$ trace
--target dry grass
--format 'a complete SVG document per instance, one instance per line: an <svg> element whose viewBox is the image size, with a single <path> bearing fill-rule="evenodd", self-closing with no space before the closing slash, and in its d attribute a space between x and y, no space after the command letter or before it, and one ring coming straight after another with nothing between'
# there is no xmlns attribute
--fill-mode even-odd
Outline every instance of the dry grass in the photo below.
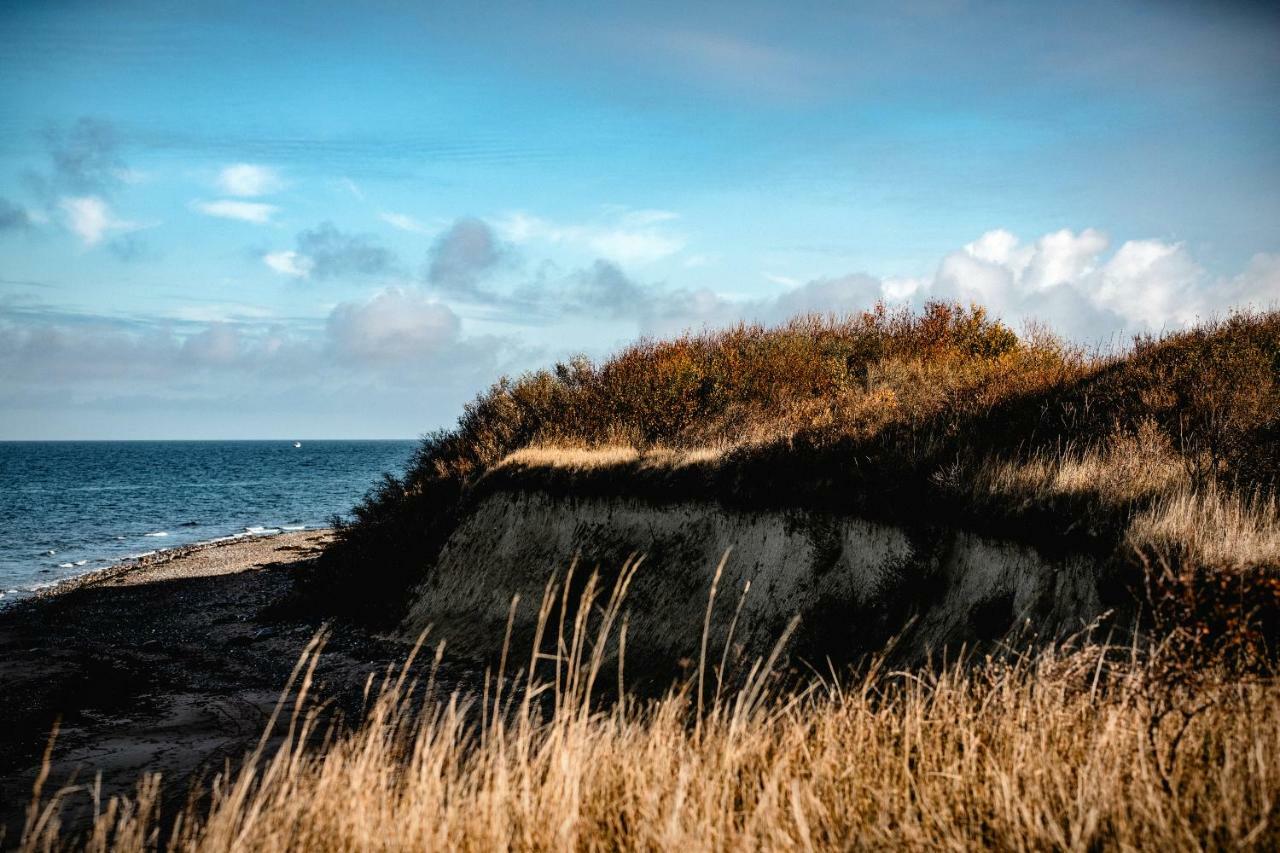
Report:
<svg viewBox="0 0 1280 853"><path fill-rule="evenodd" d="M1274 497L1247 498L1211 487L1199 492L1180 491L1163 498L1134 517L1127 532L1127 542L1136 549L1176 555L1182 564L1232 570L1240 570L1261 566L1280 567L1280 514Z"/></svg>
<svg viewBox="0 0 1280 853"><path fill-rule="evenodd" d="M963 474L963 482L972 491L974 500L996 498L1032 504L1048 504L1062 497L1083 498L1111 508L1123 508L1190 489L1192 481L1186 461L1175 452L1169 439L1152 420L1145 420L1135 430L1116 432L1098 446L1081 451L1071 444L1056 450L1039 450L1023 461L991 457Z"/></svg>
<svg viewBox="0 0 1280 853"><path fill-rule="evenodd" d="M673 470L695 465L712 464L722 456L725 450L716 448L651 448L643 450L628 446L582 447L568 447L537 445L518 450L506 456L495 465L495 469L506 467L557 469L578 472L606 470L624 465L635 466L640 469Z"/></svg>
<svg viewBox="0 0 1280 853"><path fill-rule="evenodd" d="M107 804L83 846L95 850L153 850L162 840L181 850L557 850L936 849L1083 850L1275 849L1280 839L1280 687L1271 679L1237 680L1201 661L1201 669L1170 676L1157 648L1149 656L1084 644L1073 650L947 666L933 674L889 673L874 666L842 684L828 679L784 690L760 663L736 690L721 692L712 655L704 651L695 677L661 701L595 702L610 638L626 637L622 605L628 571L606 604L598 601L592 580L570 625L549 619L558 593L549 589L529 674L489 679L481 695L415 703L413 667L387 674L363 726L315 749L317 719L304 699L317 649L304 656L295 675L302 688L283 747L213 781L208 810L189 810L169 837L160 837L156 780L143 780L136 798ZM57 822L60 799L84 794L67 790L33 811L23 848L47 850L68 842Z"/></svg>

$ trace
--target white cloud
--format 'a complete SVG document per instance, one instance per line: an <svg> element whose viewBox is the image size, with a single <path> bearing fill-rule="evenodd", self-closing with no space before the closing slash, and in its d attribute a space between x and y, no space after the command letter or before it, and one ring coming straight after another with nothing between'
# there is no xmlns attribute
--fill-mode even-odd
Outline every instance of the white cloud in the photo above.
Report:
<svg viewBox="0 0 1280 853"><path fill-rule="evenodd" d="M379 218L396 229L412 233L431 234L439 230L424 223L406 214L394 212L379 212Z"/></svg>
<svg viewBox="0 0 1280 853"><path fill-rule="evenodd" d="M630 210L622 207L618 212L621 223L626 227L641 228L675 220L679 218L679 214L671 211L656 209L644 209Z"/></svg>
<svg viewBox="0 0 1280 853"><path fill-rule="evenodd" d="M224 167L217 177L217 185L224 194L241 197L255 197L274 193L283 187L283 182L277 173L269 167L246 163L238 163Z"/></svg>
<svg viewBox="0 0 1280 853"><path fill-rule="evenodd" d="M787 275L764 274L787 290L764 299L736 298L706 290L668 289L619 280L594 292L591 300L571 288L551 289L546 298L576 313L635 318L643 331L661 334L744 319L777 322L800 313L847 313L866 310L878 301L917 305L931 299L978 303L1013 326L1032 319L1043 321L1065 335L1084 342L1100 342L1117 335L1179 329L1234 307L1280 307L1280 255L1256 254L1245 271L1233 278L1213 277L1190 254L1183 244L1152 240L1128 240L1111 253L1108 235L1093 229L1056 231L1025 244L1007 230L993 230L942 258L933 276L881 278L863 274L817 279L802 284Z"/></svg>
<svg viewBox="0 0 1280 853"><path fill-rule="evenodd" d="M1137 240L1124 243L1094 276L1085 275L1077 279L1077 286L1088 294L1096 304L1114 311L1121 316L1154 329L1190 324L1208 308L1203 291L1209 277L1180 243L1167 244L1157 240Z"/></svg>
<svg viewBox="0 0 1280 853"><path fill-rule="evenodd" d="M257 224L267 224L278 211L277 207L271 204L222 199L208 202L194 202L193 207L198 211L207 215L216 217L237 220Z"/></svg>
<svg viewBox="0 0 1280 853"><path fill-rule="evenodd" d="M1077 235L1066 228L1040 237L1034 247L1013 248L1010 267L1028 289L1044 290L1059 284L1069 284L1083 279L1092 273L1099 257L1108 247L1110 242L1106 235L1094 229L1085 229Z"/></svg>
<svg viewBox="0 0 1280 853"><path fill-rule="evenodd" d="M650 263L679 252L686 245L682 239L653 232L624 231L626 230L603 231L590 236L587 240L588 244L594 252L606 258L622 263Z"/></svg>
<svg viewBox="0 0 1280 853"><path fill-rule="evenodd" d="M926 279L907 277L891 277L883 280L881 284L882 297L887 301L898 302L909 300L916 294L921 292L930 285Z"/></svg>
<svg viewBox="0 0 1280 853"><path fill-rule="evenodd" d="M95 245L111 232L126 232L145 227L139 223L117 219L113 215L108 204L99 196L62 197L60 204L66 218L67 227L75 233L87 247Z"/></svg>
<svg viewBox="0 0 1280 853"><path fill-rule="evenodd" d="M507 215L496 226L506 239L516 243L525 243L537 241L573 247L624 265L651 263L678 253L687 244L683 238L654 227L675 218L675 214L664 211L635 211L614 216L611 221L603 223L563 224L518 211Z"/></svg>
<svg viewBox="0 0 1280 853"><path fill-rule="evenodd" d="M214 322L200 332L189 336L183 342L181 350L184 357L199 365L220 366L232 364L241 355L242 345L240 331L234 326L224 322Z"/></svg>
<svg viewBox="0 0 1280 853"><path fill-rule="evenodd" d="M976 240L964 246L964 251L973 257L990 263L1012 265L1024 270L1030 259L1032 248L1019 249L1017 236L1003 229L996 229L985 233Z"/></svg>
<svg viewBox="0 0 1280 853"><path fill-rule="evenodd" d="M314 266L314 261L310 258L295 251L286 250L268 253L263 256L264 263L274 271L283 275L300 278L307 277Z"/></svg>
<svg viewBox="0 0 1280 853"><path fill-rule="evenodd" d="M363 191L357 183L348 177L341 178L342 185L356 198L361 202L365 201L365 196Z"/></svg>
<svg viewBox="0 0 1280 853"><path fill-rule="evenodd" d="M1254 255L1245 271L1231 280L1226 287L1226 292L1233 303L1244 304L1252 304L1260 308L1280 308L1280 254L1259 253Z"/></svg>
<svg viewBox="0 0 1280 853"><path fill-rule="evenodd" d="M456 341L460 331L460 320L449 307L414 290L388 287L366 302L348 302L337 305L328 318L327 331L333 348L340 356L364 363L394 362L419 359L441 351Z"/></svg>

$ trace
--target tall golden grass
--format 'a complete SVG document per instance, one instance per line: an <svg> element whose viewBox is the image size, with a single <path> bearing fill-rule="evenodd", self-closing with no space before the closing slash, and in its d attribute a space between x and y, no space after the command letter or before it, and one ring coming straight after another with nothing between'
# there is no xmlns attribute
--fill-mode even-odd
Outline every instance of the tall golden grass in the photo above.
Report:
<svg viewBox="0 0 1280 853"><path fill-rule="evenodd" d="M435 668L407 664L383 678L358 729L323 733L308 691L323 639L318 637L300 660L290 689L268 730L286 730L283 746L270 754L263 744L242 765L213 780L205 806L190 807L163 836L156 778L142 779L136 796L106 803L85 836L64 834L58 817L65 804L85 791L64 790L34 803L21 847L34 851L74 845L90 850L436 850L597 850L884 849L1133 850L1276 849L1280 839L1280 688L1274 679L1233 675L1205 660L1182 667L1155 642L1118 648L1086 638L1056 651L956 660L924 672L890 672L880 660L844 680L814 672L804 684L773 675L774 657L733 678L705 645L694 675L659 700L642 701L622 691L626 671L619 666L614 701L601 700L609 656L626 651L625 593L637 565L631 564L606 597L593 576L575 610L566 607L569 583L547 587L537 639L521 672L510 657L474 694L436 695Z"/></svg>

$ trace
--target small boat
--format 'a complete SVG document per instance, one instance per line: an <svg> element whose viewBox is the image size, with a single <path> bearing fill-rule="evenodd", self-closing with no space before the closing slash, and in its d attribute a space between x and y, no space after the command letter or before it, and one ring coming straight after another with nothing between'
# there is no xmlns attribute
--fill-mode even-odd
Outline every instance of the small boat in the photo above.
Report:
<svg viewBox="0 0 1280 853"><path fill-rule="evenodd" d="M292 444L294 448L300 448L302 447L302 443L300 441L296 441Z"/></svg>

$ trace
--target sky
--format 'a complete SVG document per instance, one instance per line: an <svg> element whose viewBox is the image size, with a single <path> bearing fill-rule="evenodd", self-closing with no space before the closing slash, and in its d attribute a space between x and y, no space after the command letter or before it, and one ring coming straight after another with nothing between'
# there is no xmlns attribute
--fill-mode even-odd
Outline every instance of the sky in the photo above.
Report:
<svg viewBox="0 0 1280 853"><path fill-rule="evenodd" d="M1086 345L1119 346L1135 333L1169 331L1242 307L1280 304L1280 6L1229 2L984 3L944 0L856 3L330 3L8 2L0 15L0 439L412 437L453 423L465 402L499 378L582 353L598 360L637 338L819 312L948 299L980 303L1018 329L1034 319Z"/></svg>

